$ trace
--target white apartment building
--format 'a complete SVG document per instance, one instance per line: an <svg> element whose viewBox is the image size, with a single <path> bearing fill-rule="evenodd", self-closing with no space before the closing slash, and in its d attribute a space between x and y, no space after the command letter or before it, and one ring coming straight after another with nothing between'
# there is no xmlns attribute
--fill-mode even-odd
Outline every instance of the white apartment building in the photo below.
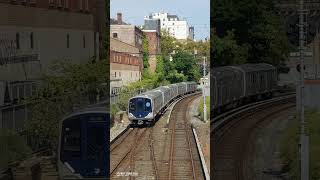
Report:
<svg viewBox="0 0 320 180"><path fill-rule="evenodd" d="M182 40L192 39L193 40L194 35L189 33L194 33L193 28L194 27L189 26L187 21L185 20L180 20L178 16L176 15L171 15L167 13L161 12L159 13L152 13L148 16L145 16L144 20L149 19L160 19L160 25L162 30L165 30L170 33L169 34L177 39Z"/></svg>

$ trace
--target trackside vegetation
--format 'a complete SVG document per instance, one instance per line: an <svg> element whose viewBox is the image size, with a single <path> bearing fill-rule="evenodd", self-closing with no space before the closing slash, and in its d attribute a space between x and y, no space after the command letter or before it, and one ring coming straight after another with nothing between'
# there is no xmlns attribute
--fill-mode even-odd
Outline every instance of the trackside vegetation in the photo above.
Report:
<svg viewBox="0 0 320 180"><path fill-rule="evenodd" d="M298 146L299 148L300 124L298 118L294 118L293 121L286 131L281 140L281 157L285 165L284 170L289 173L291 179L296 180L300 179L299 164L299 151ZM319 119L320 115L320 111L312 110L308 110L305 117L307 124L306 130L309 137L309 170L310 180L318 180L320 177L320 140L319 142L320 136L320 121Z"/></svg>
<svg viewBox="0 0 320 180"><path fill-rule="evenodd" d="M199 64L203 60L198 58L194 54L194 49L197 49L199 56L209 56L210 46L208 41L204 42L200 41L199 42L189 41L181 42L170 36L166 31L162 31L161 40L160 39L161 47L161 52L156 58L156 68L155 72L150 72L148 59L149 57L148 46L148 42L147 38L143 37L143 60L144 68L141 81L130 83L129 85L122 87L121 91L119 94L117 103L111 105L111 115L113 118L118 111L127 111L128 101L133 96L145 91L164 85L186 81L193 81L198 82L201 76L202 68Z"/></svg>
<svg viewBox="0 0 320 180"><path fill-rule="evenodd" d="M205 119L204 118L204 114L203 105L204 105L203 100L204 102L203 97L201 97L198 107L198 109L197 110L201 120ZM206 107L207 111L206 112L207 116L207 120L210 119L210 97L206 97Z"/></svg>

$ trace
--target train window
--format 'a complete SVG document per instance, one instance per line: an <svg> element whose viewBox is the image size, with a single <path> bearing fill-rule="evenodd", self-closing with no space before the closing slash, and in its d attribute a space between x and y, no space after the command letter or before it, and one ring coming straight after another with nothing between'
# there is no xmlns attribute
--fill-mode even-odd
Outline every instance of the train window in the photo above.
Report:
<svg viewBox="0 0 320 180"><path fill-rule="evenodd" d="M135 111L135 105L133 101L132 103L132 99L129 104L129 107L130 111Z"/></svg>
<svg viewBox="0 0 320 180"><path fill-rule="evenodd" d="M67 121L63 124L63 129L62 146L62 152L61 156L63 161L70 159L76 158L80 158L81 154L81 128L80 123L74 123L79 119L74 119Z"/></svg>
<svg viewBox="0 0 320 180"><path fill-rule="evenodd" d="M137 99L137 105L136 103L137 107L137 111L139 111L139 112L144 110L144 99L140 98Z"/></svg>

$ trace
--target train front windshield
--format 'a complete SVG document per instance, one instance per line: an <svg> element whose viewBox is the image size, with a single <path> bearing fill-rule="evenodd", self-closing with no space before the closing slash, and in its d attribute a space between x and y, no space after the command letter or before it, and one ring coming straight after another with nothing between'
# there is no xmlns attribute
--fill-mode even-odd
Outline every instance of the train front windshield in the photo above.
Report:
<svg viewBox="0 0 320 180"><path fill-rule="evenodd" d="M106 177L108 173L108 168L106 167L107 159L107 141L108 136L107 129L108 128L107 123L106 116L99 114L92 114L88 115L83 115L74 117L64 121L62 127L61 145L60 156L60 160L65 163L66 162L78 173L85 177Z"/></svg>
<svg viewBox="0 0 320 180"><path fill-rule="evenodd" d="M152 109L151 100L147 98L134 98L130 100L129 105L129 112L135 115L136 114L145 115L145 113L153 112L152 111Z"/></svg>

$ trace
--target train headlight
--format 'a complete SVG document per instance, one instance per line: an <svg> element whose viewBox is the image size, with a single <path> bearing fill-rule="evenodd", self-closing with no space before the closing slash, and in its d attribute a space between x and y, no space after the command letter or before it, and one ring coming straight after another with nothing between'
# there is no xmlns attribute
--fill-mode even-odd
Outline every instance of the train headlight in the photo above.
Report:
<svg viewBox="0 0 320 180"><path fill-rule="evenodd" d="M131 113L129 113L128 116L130 118L134 118L134 115Z"/></svg>
<svg viewBox="0 0 320 180"><path fill-rule="evenodd" d="M153 113L151 112L145 117L148 118L153 118Z"/></svg>

